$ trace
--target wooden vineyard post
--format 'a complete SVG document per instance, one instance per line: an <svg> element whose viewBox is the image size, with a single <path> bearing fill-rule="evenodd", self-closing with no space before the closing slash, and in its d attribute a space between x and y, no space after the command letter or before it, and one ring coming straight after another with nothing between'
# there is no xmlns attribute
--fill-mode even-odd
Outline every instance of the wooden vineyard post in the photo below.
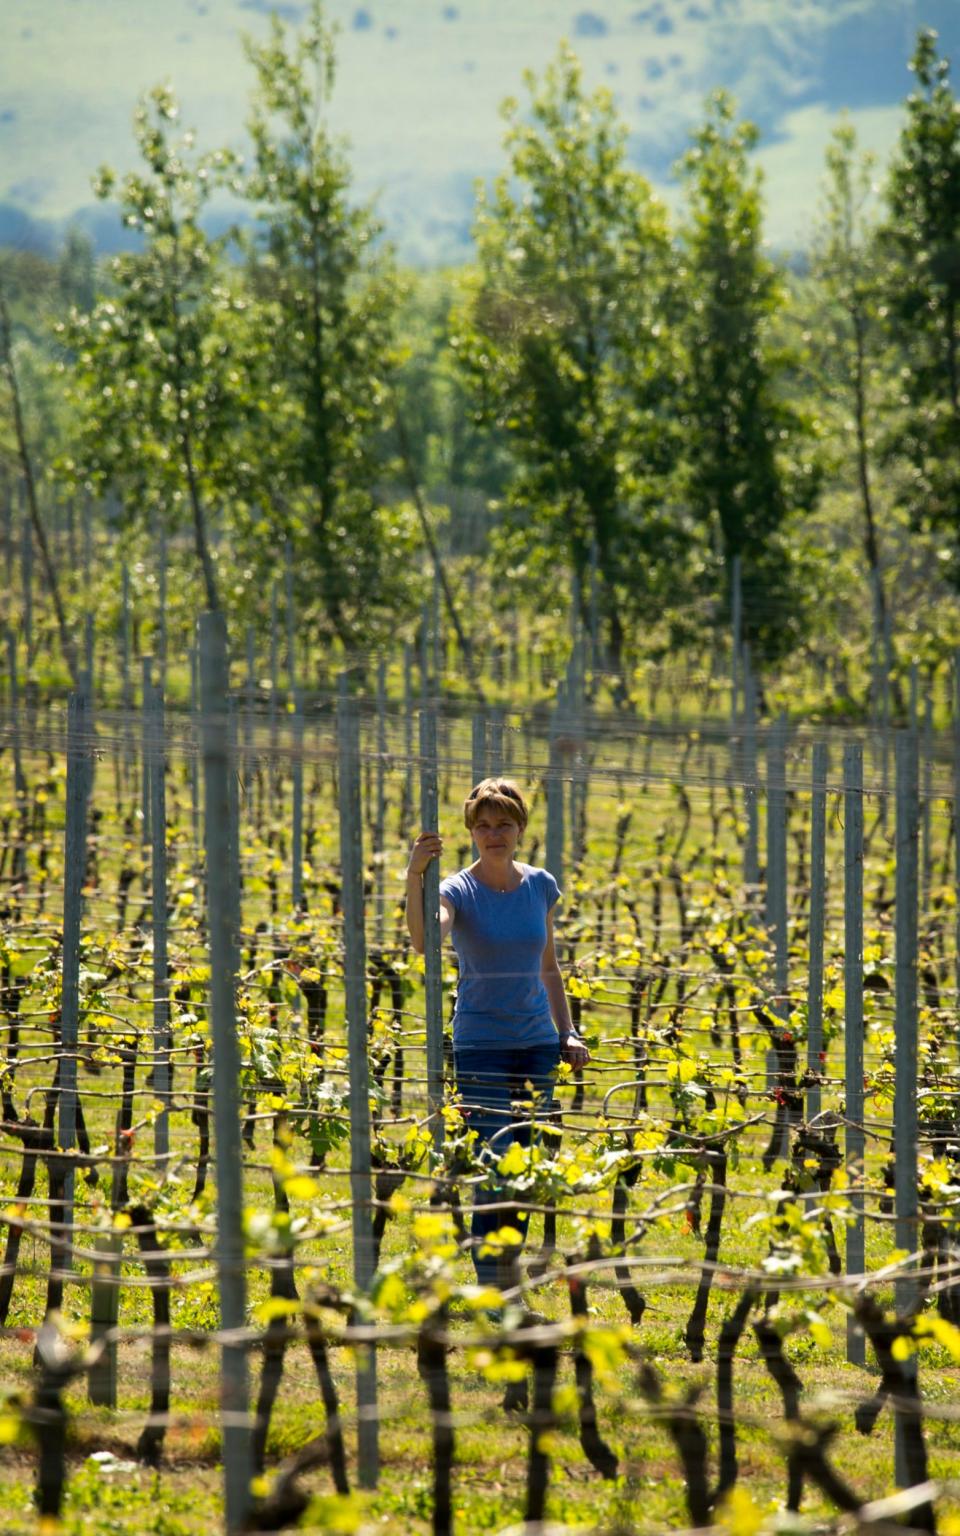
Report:
<svg viewBox="0 0 960 1536"><path fill-rule="evenodd" d="M846 1178L855 1219L846 1232L846 1273L861 1275L865 1268L864 1185L865 1134L864 1127L863 887L864 833L863 790L863 751L860 743L847 743L843 758L844 844L844 966L845 1134ZM851 1313L847 1318L847 1359L850 1364L865 1365L865 1337Z"/></svg>
<svg viewBox="0 0 960 1536"><path fill-rule="evenodd" d="M350 1182L355 1283L361 1295L369 1292L374 1272L372 1209L371 1141L367 1039L367 1000L359 724L356 701L348 695L346 674L340 673L337 714L343 925L343 953L350 1103ZM377 1358L372 1341L358 1353L357 1376L358 1429L358 1480L362 1488L376 1487L379 1467L377 1389Z"/></svg>
<svg viewBox="0 0 960 1536"><path fill-rule="evenodd" d="M894 1145L896 1239L897 1248L913 1255L919 1244L918 1198L918 1105L917 1092L918 1044L917 975L918 955L918 758L916 733L913 729L898 735L896 743L896 820L895 843L896 871L895 908L895 1054ZM910 1482L903 1417L897 1414L895 1437L895 1483L902 1488ZM918 1284L912 1273L896 1281L896 1308L901 1315L912 1313L918 1304ZM916 1355L901 1364L911 1378L916 1378Z"/></svg>
<svg viewBox="0 0 960 1536"><path fill-rule="evenodd" d="M558 696L550 721L546 784L547 816L545 850L545 867L553 876L561 890L563 889L564 857L564 787L562 757L559 739L563 720L562 690L558 690Z"/></svg>
<svg viewBox="0 0 960 1536"><path fill-rule="evenodd" d="M811 812L808 1005L808 1043L807 1064L810 1074L822 1075L825 1069L823 1042L823 986L826 891L826 784L828 769L828 750L825 742L815 742L813 749L811 792ZM821 1088L819 1083L812 1082L807 1092L806 1117L808 1122L821 1112Z"/></svg>
<svg viewBox="0 0 960 1536"><path fill-rule="evenodd" d="M743 650L744 692L743 771L743 797L746 827L743 872L751 908L756 901L759 878L758 780L757 771L756 696L756 686L750 663L749 645L745 645Z"/></svg>
<svg viewBox="0 0 960 1536"><path fill-rule="evenodd" d="M158 1174L165 1174L169 1148L169 1104L171 1093L171 1054L168 963L164 705L161 688L152 688L149 695L150 741L150 775L152 854L151 890L152 901L153 987L153 1086L157 1099L165 1105L154 1124L154 1146Z"/></svg>
<svg viewBox="0 0 960 1536"><path fill-rule="evenodd" d="M194 642L189 649L189 665L190 687L189 703L190 723L190 756L189 767L191 810L192 851L194 862L199 864L200 854L200 796L199 773L199 740L198 717L200 690L198 646Z"/></svg>
<svg viewBox="0 0 960 1536"><path fill-rule="evenodd" d="M26 651L26 672L28 683L32 675L34 660L33 595L33 536L29 517L24 509L22 529L21 556L22 587L23 599L22 622Z"/></svg>
<svg viewBox="0 0 960 1536"><path fill-rule="evenodd" d="M581 618L582 583L575 572L573 583L571 609L571 653L568 662L564 695L566 709L565 732L568 739L569 767L567 846L574 868L578 868L583 860L580 839L582 807L586 791L586 777L582 767L580 745L584 736L584 707L585 689L584 666L584 639Z"/></svg>
<svg viewBox="0 0 960 1536"><path fill-rule="evenodd" d="M21 707L17 663L17 645L15 632L7 630L7 648L10 696L11 741L14 771L14 787L17 817L17 829L11 874L14 881L19 878L25 865L27 854L27 824L29 813L26 778L23 769L21 734Z"/></svg>
<svg viewBox="0 0 960 1536"><path fill-rule="evenodd" d="M884 660L882 702L881 759L881 828L886 833L888 817L889 777L889 751L891 720L891 681L893 673L892 622L889 607L885 613L883 630Z"/></svg>
<svg viewBox="0 0 960 1536"><path fill-rule="evenodd" d="M120 707L124 717L123 726L123 741L120 758L122 779L125 791L133 793L136 779L136 750L133 737L133 693L131 681L132 635L128 565L124 562L121 569L120 663Z"/></svg>
<svg viewBox="0 0 960 1536"><path fill-rule="evenodd" d="M151 844L151 790L150 786L152 749L151 736L150 699L152 691L152 658L144 655L141 659L142 679L141 712L141 756L142 762L141 785L141 844L145 849Z"/></svg>
<svg viewBox="0 0 960 1536"><path fill-rule="evenodd" d="M26 792L26 783L23 771L20 731L20 706L18 680L16 638L13 630L7 630L6 638L10 691L10 709L15 793L19 803Z"/></svg>
<svg viewBox="0 0 960 1536"><path fill-rule="evenodd" d="M279 633L277 585L275 581L271 584L270 603L270 633L269 656L270 683L269 730L271 770L273 776L276 772L277 724L277 712L279 692Z"/></svg>
<svg viewBox="0 0 960 1536"><path fill-rule="evenodd" d="M158 534L158 597L157 620L157 648L158 686L162 696L166 695L167 661L168 644L167 639L167 535L161 519Z"/></svg>
<svg viewBox="0 0 960 1536"><path fill-rule="evenodd" d="M433 858L427 866L423 878L425 984L426 1036L428 1103L434 1145L439 1150L443 1140L443 1032L439 886L440 882L439 861ZM438 830L438 803L436 717L432 708L424 707L420 715L420 763L421 820L424 830Z"/></svg>
<svg viewBox="0 0 960 1536"><path fill-rule="evenodd" d="M288 538L285 542L285 598L287 679L293 710L292 729L293 747L291 768L292 786L292 900L295 914L301 914L304 909L303 874L303 744L304 730L303 701L298 679L296 651L296 615L295 610L293 554L291 542Z"/></svg>
<svg viewBox="0 0 960 1536"><path fill-rule="evenodd" d="M93 613L88 611L85 616L84 625L84 663L87 676L87 687L90 698L94 699L95 669L95 618Z"/></svg>
<svg viewBox="0 0 960 1536"><path fill-rule="evenodd" d="M293 747L292 756L292 843L291 856L292 902L294 913L300 915L305 909L303 882L303 755L304 721L302 695L298 687L293 687L294 710L292 720Z"/></svg>
<svg viewBox="0 0 960 1536"><path fill-rule="evenodd" d="M233 905L233 935L239 964L242 918L242 885L240 847L240 822L238 728L236 700L228 691L226 703L228 764L229 768L227 784L228 828L229 835L228 848L231 893ZM229 669L227 676L229 688Z"/></svg>
<svg viewBox="0 0 960 1536"><path fill-rule="evenodd" d="M487 761L486 772L489 777L500 777L504 771L504 710L499 707L493 707L489 710L488 719L486 757Z"/></svg>
<svg viewBox="0 0 960 1536"><path fill-rule="evenodd" d="M600 586L598 542L595 535L591 537L590 552L589 625L590 652L589 657L590 685L590 698L595 697L598 681L598 674L606 668L602 665L600 649L600 631L599 610Z"/></svg>
<svg viewBox="0 0 960 1536"><path fill-rule="evenodd" d="M59 1147L70 1157L76 1142L77 1112L77 1064L80 1000L79 991L82 896L86 859L86 841L89 780L89 701L86 693L78 689L71 692L68 703L66 804L65 811L62 989L60 1023ZM74 1171L69 1159L64 1182L63 1207L62 1261L65 1269L71 1267L68 1252L73 1215Z"/></svg>
<svg viewBox="0 0 960 1536"><path fill-rule="evenodd" d="M486 774L487 761L486 748L486 711L481 707L474 711L472 718L471 751L471 788L481 781Z"/></svg>
<svg viewBox="0 0 960 1536"><path fill-rule="evenodd" d="M781 716L771 725L767 745L767 781L766 834L767 850L765 923L774 943L774 1011L785 1020L789 1013L788 991L789 979L788 948L787 843L785 766L786 758L786 720ZM771 1049L767 1056L768 1087L775 1087L779 1066L777 1053ZM782 1156L787 1150L788 1132L785 1128L784 1143L779 1150Z"/></svg>
<svg viewBox="0 0 960 1536"><path fill-rule="evenodd" d="M124 562L121 572L121 630L120 634L121 692L121 709L128 710L132 704L130 677L131 639L131 623L129 589L129 568Z"/></svg>
<svg viewBox="0 0 960 1536"><path fill-rule="evenodd" d="M486 733L487 725L485 708L481 707L476 709L472 717L471 754L471 790L486 776L487 767L486 744ZM476 861L480 853L474 839L471 843L471 858Z"/></svg>
<svg viewBox="0 0 960 1536"><path fill-rule="evenodd" d="M97 1253L91 1280L91 1343L95 1344L114 1329L118 1323L123 1242L122 1232L112 1228L96 1236L95 1243ZM116 1408L117 1376L117 1345L115 1339L108 1339L104 1344L99 1357L87 1372L88 1391L91 1404ZM121 1135L118 1116L112 1171L111 1215L115 1215L125 1201L121 1183L123 1162L128 1154Z"/></svg>
<svg viewBox="0 0 960 1536"><path fill-rule="evenodd" d="M934 739L933 734L933 697L931 680L924 701L924 711L922 747L922 792L920 800L920 899L922 910L928 911L933 862L931 820L932 816Z"/></svg>
<svg viewBox="0 0 960 1536"><path fill-rule="evenodd" d="M226 1527L230 1534L244 1529L249 1511L252 1470L246 1348L238 1339L247 1322L242 1219L243 1200L239 1084L240 1062L234 1006L237 941L234 898L231 889L229 779L234 767L229 749L227 708L228 672L225 619L220 611L202 613L199 623L202 741L204 781L204 834L208 898L208 925L211 973L210 1002L217 1209L217 1261L223 1341L221 1349L221 1398Z"/></svg>
<svg viewBox="0 0 960 1536"><path fill-rule="evenodd" d="M295 695L297 683L296 648L296 612L295 608L293 554L291 541L287 538L284 549L285 563L285 590L286 656L288 687L291 697Z"/></svg>
<svg viewBox="0 0 960 1536"><path fill-rule="evenodd" d="M92 559L93 530L92 523L92 498L90 492L86 491L83 496L82 511L82 577L85 590L89 587Z"/></svg>
<svg viewBox="0 0 960 1536"><path fill-rule="evenodd" d="M111 1225L109 1229L96 1235L94 1243L97 1253L91 1276L90 1321L91 1344L105 1339L99 1357L87 1372L88 1395L92 1404L112 1408L116 1407L117 1381L117 1344L115 1338L105 1338L118 1326L123 1235ZM129 1154L129 1148L122 1143L118 1116L112 1167L111 1218L126 1204L125 1181L121 1172L122 1162ZM157 878L154 868L153 890L154 894L153 923L156 928L156 900ZM154 997L156 998L156 947L154 953ZM92 763L91 759L89 785L92 792ZM165 936L166 913L164 901L163 920ZM155 1051L155 1066L158 1059Z"/></svg>
<svg viewBox="0 0 960 1536"><path fill-rule="evenodd" d="M431 594L432 669L435 691L439 698L443 674L443 644L441 614L441 591L439 565L435 562L434 567Z"/></svg>
<svg viewBox="0 0 960 1536"><path fill-rule="evenodd" d="M742 564L740 554L733 556L731 576L731 685L730 716L731 730L736 736L739 714L739 702L742 647Z"/></svg>
<svg viewBox="0 0 960 1536"><path fill-rule="evenodd" d="M253 626L247 626L245 632L246 678L243 695L244 721L243 737L244 743L243 774L250 795L255 773L253 745L254 715L256 692L256 648L255 631Z"/></svg>
<svg viewBox="0 0 960 1536"><path fill-rule="evenodd" d="M13 591L13 494L11 477L5 470L0 477L0 513L2 517L6 583L7 591Z"/></svg>
<svg viewBox="0 0 960 1536"><path fill-rule="evenodd" d="M771 726L767 751L767 858L766 881L766 922L774 937L775 953L775 988L779 1001L785 998L788 985L787 902L787 842L785 764L785 722L782 717ZM778 1012L782 1012L782 1000L778 1004Z"/></svg>
<svg viewBox="0 0 960 1536"><path fill-rule="evenodd" d="M378 660L376 694L376 767L375 790L376 799L374 831L375 879L375 934L378 945L384 942L386 893L385 884L386 779L387 741L386 714L386 660L382 657Z"/></svg>
<svg viewBox="0 0 960 1536"><path fill-rule="evenodd" d="M954 853L955 885L960 892L960 651L954 652L952 703L952 765ZM960 900L955 909L955 987L960 998Z"/></svg>
<svg viewBox="0 0 960 1536"><path fill-rule="evenodd" d="M419 635L419 671L420 693L422 701L426 702L429 698L431 689L429 671L430 647L430 604L426 599L421 606L421 619Z"/></svg>
<svg viewBox="0 0 960 1536"><path fill-rule="evenodd" d="M578 869L582 861L582 850L580 840L581 810L585 789L585 777L581 764L580 744L584 737L583 652L582 632L578 621L574 637L574 647L569 661L565 696L567 705L567 733L569 744L569 771L567 838L567 846L573 868ZM579 606L574 613L579 616Z"/></svg>
<svg viewBox="0 0 960 1536"><path fill-rule="evenodd" d="M413 718L413 647L409 642L405 642L403 648L403 700L404 722L404 772L402 837L410 832L409 821L413 819L414 809Z"/></svg>

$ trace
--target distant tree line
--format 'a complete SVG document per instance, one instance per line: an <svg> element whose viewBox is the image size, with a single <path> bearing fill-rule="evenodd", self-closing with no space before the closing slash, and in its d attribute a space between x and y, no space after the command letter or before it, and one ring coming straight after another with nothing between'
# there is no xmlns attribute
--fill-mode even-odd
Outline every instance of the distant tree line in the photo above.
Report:
<svg viewBox="0 0 960 1536"><path fill-rule="evenodd" d="M838 578L857 583L847 602L868 607L875 643L891 661L891 538L918 537L944 590L960 591L960 112L934 32L919 33L901 136L880 189L848 123L838 128L828 151L821 211L802 261L776 261L764 244L761 176L749 157L758 135L724 92L716 93L677 168L682 197L675 217L627 160L627 136L609 91L587 91L576 56L564 45L540 77L525 76L525 101L507 100L504 173L477 196L474 261L463 270L417 274L399 270L374 211L352 197L349 160L328 126L336 43L318 0L299 32L274 19L266 43L245 42L253 74L247 164L227 150L200 151L169 88L154 89L135 114L139 169L121 179L104 167L94 187L142 237L138 249L99 264L75 234L56 263L6 252L0 270L0 463L115 499L126 521L190 537L205 604L232 607L214 551L219 536L253 574L244 602L274 576L283 545L293 550L300 611L315 631L354 646L378 642L418 611L425 518L446 519L446 547L465 549L465 508L487 508L481 551L504 602L565 605L569 596L599 612L609 668L618 671L626 642L648 633L672 644L729 621L733 564L741 571L744 635L760 658L782 659L816 632ZM225 194L248 205L252 220L217 237L208 232L211 201Z"/></svg>

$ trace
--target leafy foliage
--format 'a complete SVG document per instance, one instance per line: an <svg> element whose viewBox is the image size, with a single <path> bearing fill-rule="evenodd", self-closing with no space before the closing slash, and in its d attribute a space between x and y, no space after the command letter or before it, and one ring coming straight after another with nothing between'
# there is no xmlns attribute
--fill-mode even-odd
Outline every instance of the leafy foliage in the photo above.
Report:
<svg viewBox="0 0 960 1536"><path fill-rule="evenodd" d="M905 460L910 470L904 494L915 525L936 531L943 537L942 559L955 587L960 587L960 544L956 511L960 494L960 110L949 80L949 61L938 55L936 33L922 29L911 63L918 85L906 102L906 120L886 185L887 218L881 229L882 246L889 260L888 299L890 328L904 359L899 375L901 412L890 437L890 450Z"/></svg>
<svg viewBox="0 0 960 1536"><path fill-rule="evenodd" d="M579 61L564 47L539 82L528 73L529 112L507 101L509 169L479 201L476 229L478 265L468 280L450 338L473 384L477 412L507 435L514 461L508 499L513 525L530 544L542 543L568 559L582 587L594 549L601 582L600 602L615 667L624 636L623 613L647 617L661 605L665 586L674 588L688 540L683 518L669 497L679 426L670 408L678 364L673 327L675 300L666 212L645 181L626 164L626 136L608 91L585 94Z"/></svg>
<svg viewBox="0 0 960 1536"><path fill-rule="evenodd" d="M708 540L714 569L720 561L729 573L734 557L741 558L746 638L767 658L794 647L806 623L799 582L793 577L790 522L814 506L820 483L810 421L788 396L790 356L774 337L772 323L787 301L784 286L762 247L760 178L747 159L758 138L754 125L736 120L733 99L721 91L712 98L706 120L681 164L687 211L682 229L687 300L685 316L688 368L685 413L689 500Z"/></svg>
<svg viewBox="0 0 960 1536"><path fill-rule="evenodd" d="M291 42L281 21L274 16L268 42L245 45L257 78L249 124L255 162L244 187L263 229L251 257L250 283L263 304L267 396L280 407L271 411L271 435L261 466L268 497L258 527L263 563L270 566L276 526L293 540L305 595L318 586L330 628L344 640L370 620L371 607L384 620L403 603L413 527L403 509L382 507L378 493L377 430L390 411L389 386L395 363L394 331L398 294L391 258L380 242L381 228L369 209L349 203L349 164L324 123L335 76L334 42L318 0L314 0L306 26Z"/></svg>
<svg viewBox="0 0 960 1536"><path fill-rule="evenodd" d="M191 523L209 604L218 606L219 596L209 541L208 508L253 496L257 485L257 441L265 439L267 426L262 387L263 339L248 295L222 259L226 238L213 239L203 230L202 215L215 188L236 175L236 160L224 150L197 156L192 133L172 137L180 109L170 89L158 86L137 111L134 128L143 168L126 176L118 186L114 172L103 168L95 186L100 198L117 195L125 224L143 235L143 250L116 258L111 271L113 292L87 313L76 307L59 333L71 356L67 386L76 410L76 432L66 467L77 480L99 490L113 486L134 515L161 513L171 527Z"/></svg>

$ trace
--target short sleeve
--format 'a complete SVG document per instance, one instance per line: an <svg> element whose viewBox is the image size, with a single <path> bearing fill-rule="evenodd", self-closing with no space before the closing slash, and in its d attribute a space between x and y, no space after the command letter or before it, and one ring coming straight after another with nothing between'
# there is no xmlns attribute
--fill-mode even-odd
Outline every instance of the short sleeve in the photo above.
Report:
<svg viewBox="0 0 960 1536"><path fill-rule="evenodd" d="M439 895L448 902L455 912L459 912L461 908L461 893L458 876L450 876L441 881L439 889Z"/></svg>
<svg viewBox="0 0 960 1536"><path fill-rule="evenodd" d="M562 894L553 875L544 868L541 872L541 881L544 893L546 911L550 911L557 903L562 901Z"/></svg>

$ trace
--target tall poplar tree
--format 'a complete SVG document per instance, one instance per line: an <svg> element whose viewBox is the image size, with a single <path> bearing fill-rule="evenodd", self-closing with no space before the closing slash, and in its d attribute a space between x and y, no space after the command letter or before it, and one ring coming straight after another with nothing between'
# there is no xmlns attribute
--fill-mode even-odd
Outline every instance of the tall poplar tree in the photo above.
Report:
<svg viewBox="0 0 960 1536"><path fill-rule="evenodd" d="M528 72L529 106L506 101L508 169L480 199L476 219L477 266L452 325L451 340L471 380L478 415L502 430L513 461L506 506L514 534L512 550L544 559L546 582L561 562L574 570L582 592L593 553L600 580L599 604L613 670L620 670L626 616L659 617L665 598L680 595L688 531L670 501L670 477L679 456L672 402L678 371L674 345L670 239L666 211L644 180L626 162L626 135L608 91L585 93L579 61L565 45L539 81Z"/></svg>
<svg viewBox="0 0 960 1536"><path fill-rule="evenodd" d="M943 566L960 590L960 106L949 80L949 62L939 55L936 32L922 30L911 63L918 86L906 101L906 120L891 165L885 191L888 214L880 235L890 263L887 296L889 323L903 360L900 376L901 411L889 444L909 467L902 494L915 524L942 536Z"/></svg>
<svg viewBox="0 0 960 1536"><path fill-rule="evenodd" d="M166 85L151 91L135 113L135 135L142 165L119 181L109 168L102 169L94 186L99 198L118 200L124 225L142 234L142 248L114 259L110 269L110 291L88 311L75 307L59 334L70 361L64 364L75 412L73 436L65 468L95 489L115 488L131 519L162 516L168 527L190 527L209 608L222 606L209 529L213 510L256 495L257 435L262 442L267 427L259 406L262 351L248 298L223 256L227 237L211 239L202 220L214 188L236 172L233 157L223 151L197 155L192 132L178 133L179 103Z"/></svg>
<svg viewBox="0 0 960 1536"><path fill-rule="evenodd" d="M350 163L327 123L336 70L334 31L326 25L321 0L314 0L303 28L292 32L275 16L266 42L245 41L256 79L249 124L254 159L245 188L260 227L252 255L251 280L259 298L269 301L267 349L274 373L273 392L286 402L262 468L270 482L263 510L269 528L291 539L296 554L302 599L306 605L319 594L329 627L347 644L380 616L385 624L402 604L414 535L409 508L384 506L377 490L383 471L376 436L390 412L389 388L394 366L394 334L398 295L392 262L371 209L350 200Z"/></svg>
<svg viewBox="0 0 960 1536"><path fill-rule="evenodd" d="M684 257L685 319L688 367L684 406L690 502L711 546L716 586L729 599L729 577L735 556L741 559L744 635L761 654L771 657L787 652L800 637L804 624L802 590L793 576L787 533L793 516L813 507L820 479L808 421L788 397L791 358L778 340L775 322L785 303L785 291L777 270L763 251L761 177L748 158L759 137L753 124L737 120L732 97L720 91L709 101L707 118L680 164L686 210L681 230Z"/></svg>
<svg viewBox="0 0 960 1536"><path fill-rule="evenodd" d="M883 324L884 275L875 222L870 215L875 157L858 152L856 133L850 122L839 125L826 150L827 177L812 250L811 285L806 295L813 310L807 322L818 385L836 418L839 465L854 483L861 515L862 547L870 583L876 655L884 655L888 672L893 668L876 485L876 449L890 393L886 379L889 344Z"/></svg>

